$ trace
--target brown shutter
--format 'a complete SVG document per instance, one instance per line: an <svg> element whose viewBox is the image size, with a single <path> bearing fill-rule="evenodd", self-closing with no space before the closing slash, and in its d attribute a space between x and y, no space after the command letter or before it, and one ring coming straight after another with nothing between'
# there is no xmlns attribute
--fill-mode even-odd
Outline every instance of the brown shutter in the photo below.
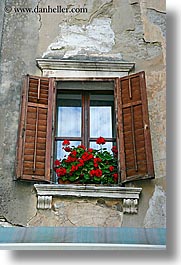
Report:
<svg viewBox="0 0 181 265"><path fill-rule="evenodd" d="M50 181L50 167L51 161L52 139L52 113L54 98L54 83L52 78L46 78L31 76L27 76L24 80L22 95L22 99L20 119L18 140L17 147L16 175L17 178L25 180L29 180Z"/></svg>
<svg viewBox="0 0 181 265"><path fill-rule="evenodd" d="M118 78L116 81L115 94L117 118L117 124L118 146L119 153L118 162L119 168L121 175L121 182L124 182L133 180L150 178L154 178L154 170L152 154L150 129L148 113L148 109L146 91L145 75L144 71L139 73L135 74L121 78Z"/></svg>

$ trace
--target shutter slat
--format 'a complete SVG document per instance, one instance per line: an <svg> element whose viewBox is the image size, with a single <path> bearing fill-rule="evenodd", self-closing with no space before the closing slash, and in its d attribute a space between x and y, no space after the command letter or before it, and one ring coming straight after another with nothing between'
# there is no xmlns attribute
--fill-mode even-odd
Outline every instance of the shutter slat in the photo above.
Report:
<svg viewBox="0 0 181 265"><path fill-rule="evenodd" d="M47 106L49 105L45 104L38 103L38 106L43 109L43 108L46 109L49 107ZM28 106L32 107L36 107L37 105L37 103L31 102L29 102Z"/></svg>
<svg viewBox="0 0 181 265"><path fill-rule="evenodd" d="M118 78L117 78L115 83L116 83L115 87L115 91L114 93L115 95L114 100L115 98L116 113L117 137L118 155L118 169L120 173L118 181L118 184L123 181L122 180L122 179L126 179L126 165L125 158L124 143L124 139L123 120L123 110L122 106L121 87L120 79Z"/></svg>
<svg viewBox="0 0 181 265"><path fill-rule="evenodd" d="M46 150L37 150L37 156L41 156L45 157ZM33 150L35 149L26 149L25 148L24 155L33 155Z"/></svg>
<svg viewBox="0 0 181 265"><path fill-rule="evenodd" d="M49 148L46 149L46 154L45 165L46 163L45 171L45 175L46 175L48 179L50 179L50 175L51 161L52 143L52 139L53 121L53 108L55 105L54 81L54 79L50 78L49 80L49 84L51 89L51 93L49 93L48 98L48 103L49 101L48 108L47 122L49 126L47 128L47 132L46 139L49 144Z"/></svg>
<svg viewBox="0 0 181 265"><path fill-rule="evenodd" d="M35 127L35 131L34 144L34 148L33 163L33 172L37 171L36 170L36 159L37 145L37 140L38 128L38 124L39 116L38 118L39 113L39 109L37 106L36 113ZM39 82L40 83L40 80L39 78ZM37 88L40 89L39 87ZM39 84L39 86L41 85Z"/></svg>
<svg viewBox="0 0 181 265"><path fill-rule="evenodd" d="M17 178L24 180L43 181L50 181L50 169L52 142L52 120L53 110L52 110L54 102L53 103L54 98L53 93L54 93L53 80L52 78L44 78L32 76L27 76L24 82L24 86L22 100L21 116L20 121L17 154L17 168L16 172ZM23 128L24 133L21 132Z"/></svg>
<svg viewBox="0 0 181 265"><path fill-rule="evenodd" d="M117 107L117 138L118 146L118 167L120 171L121 177L122 182L133 180L149 178L154 178L154 170L152 153L150 132L149 125L148 110L146 92L146 87L144 71L140 73L120 78L116 80L116 91L115 104Z"/></svg>

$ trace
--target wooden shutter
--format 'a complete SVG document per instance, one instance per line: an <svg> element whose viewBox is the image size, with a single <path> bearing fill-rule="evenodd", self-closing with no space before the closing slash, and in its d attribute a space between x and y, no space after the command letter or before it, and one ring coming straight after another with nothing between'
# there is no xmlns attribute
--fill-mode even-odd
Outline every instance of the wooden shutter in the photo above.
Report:
<svg viewBox="0 0 181 265"><path fill-rule="evenodd" d="M147 101L146 90L145 75L144 71L139 73L135 74L121 78L116 79L115 93L117 120L118 147L119 153L118 162L121 178L121 182L123 182L140 179L153 178L154 176L154 170L152 154L151 141Z"/></svg>
<svg viewBox="0 0 181 265"><path fill-rule="evenodd" d="M24 80L22 95L21 113L20 116L19 133L17 147L16 174L17 178L25 180L29 180L50 181L50 167L51 161L52 139L52 113L54 101L54 83L52 78L45 78L33 76L27 76Z"/></svg>

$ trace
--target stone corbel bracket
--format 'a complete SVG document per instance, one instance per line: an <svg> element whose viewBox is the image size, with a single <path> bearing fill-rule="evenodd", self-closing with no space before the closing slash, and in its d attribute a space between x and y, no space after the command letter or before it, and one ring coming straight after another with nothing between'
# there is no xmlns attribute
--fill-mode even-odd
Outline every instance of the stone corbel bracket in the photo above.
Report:
<svg viewBox="0 0 181 265"><path fill-rule="evenodd" d="M37 209L51 209L52 205L52 196L38 196Z"/></svg>
<svg viewBox="0 0 181 265"><path fill-rule="evenodd" d="M38 200L37 205L37 209L52 209L52 201L53 197L58 197L69 196L81 198L83 197L96 198L106 198L119 199L123 201L123 213L134 214L138 212L138 207L139 199L142 188L128 187L106 186L84 185L76 185L72 184L66 185L61 184L61 185L38 184L37 184L34 185L36 191Z"/></svg>
<svg viewBox="0 0 181 265"><path fill-rule="evenodd" d="M133 214L138 212L138 199L123 199L123 211L124 213Z"/></svg>

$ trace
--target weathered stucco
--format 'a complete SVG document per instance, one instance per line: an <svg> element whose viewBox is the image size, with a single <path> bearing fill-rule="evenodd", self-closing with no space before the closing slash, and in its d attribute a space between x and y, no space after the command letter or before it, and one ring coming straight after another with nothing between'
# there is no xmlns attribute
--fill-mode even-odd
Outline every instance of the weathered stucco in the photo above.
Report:
<svg viewBox="0 0 181 265"><path fill-rule="evenodd" d="M149 202L149 208L146 214L144 221L144 227L149 228L150 226L153 227L166 227L166 196L165 192L162 187L158 186L155 186L155 190L152 197Z"/></svg>
<svg viewBox="0 0 181 265"><path fill-rule="evenodd" d="M120 227L122 224L122 220L123 216L122 207L117 201L106 201L103 199L99 199L97 200L88 198L86 199L66 199L68 198L61 199L55 198L52 204L52 210L38 210L36 215L29 221L28 226L88 226L92 226L99 227L97 226L107 227L105 226L112 227Z"/></svg>
<svg viewBox="0 0 181 265"><path fill-rule="evenodd" d="M47 51L43 55L44 58L51 56L56 57L60 57L67 58L72 56L79 55L87 56L95 54L105 54L110 53L114 44L114 33L111 28L111 18L99 19L95 18L88 26L84 25L80 26L76 25L69 25L65 24L60 26L60 36L57 37L56 41L49 46Z"/></svg>
<svg viewBox="0 0 181 265"><path fill-rule="evenodd" d="M1 1L0 6L1 63L0 80L0 175L1 182L0 193L0 216L14 225L39 225L43 224L54 225L71 225L68 221L62 222L61 204L67 205L65 214L76 225L109 225L113 223L117 226L120 224L124 226L141 226L152 227L165 225L165 213L158 216L158 213L166 201L164 196L166 168L166 81L166 49L165 30L166 24L165 1L147 0L86 0L72 0L74 1L65 0L61 2L61 7L86 7L89 12L80 14L26 13L4 12L5 1ZM58 201L54 210L42 212L36 209L37 200L33 184L14 181L14 164L15 158L22 78L26 74L41 75L40 71L36 66L36 58L54 58L95 59L114 59L118 58L124 61L135 62L135 73L142 70L146 71L147 89L153 152L156 180L129 183L129 185L143 188L139 205L138 215L125 215L120 217L120 211L108 207L102 207L94 202L78 200L75 204L70 201ZM14 0L12 6L27 7L43 7L52 6L51 0L34 1ZM78 224L78 210L83 217L86 213L90 218L86 219L82 218ZM75 215L67 214L67 209L74 209ZM91 212L93 214L99 213L96 221L92 219ZM53 6L59 5L61 1L55 0ZM154 205L159 200L159 207ZM155 214L157 221L152 220ZM99 216L105 216L102 220Z"/></svg>

